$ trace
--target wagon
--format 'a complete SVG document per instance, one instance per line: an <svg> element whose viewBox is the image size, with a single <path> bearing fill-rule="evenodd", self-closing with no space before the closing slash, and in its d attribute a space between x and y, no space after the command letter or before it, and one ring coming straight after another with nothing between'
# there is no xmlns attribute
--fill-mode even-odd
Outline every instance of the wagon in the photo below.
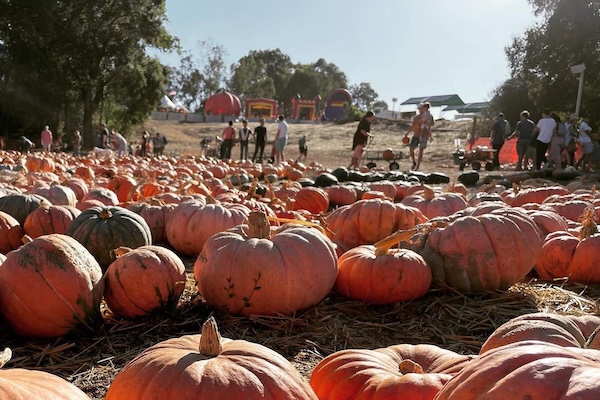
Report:
<svg viewBox="0 0 600 400"><path fill-rule="evenodd" d="M366 166L370 169L375 168L377 165L375 161L387 161L389 164L389 171L397 170L401 167L397 161L404 158L404 154L400 151L395 151L391 149L386 149L384 150L367 150L364 157L364 160L367 161Z"/></svg>
<svg viewBox="0 0 600 400"><path fill-rule="evenodd" d="M485 147L479 147L471 150L459 149L454 152L453 155L454 164L459 166L460 171L464 170L466 165L470 165L475 170L480 170L483 163L486 171L492 171L494 168L493 160L496 150Z"/></svg>

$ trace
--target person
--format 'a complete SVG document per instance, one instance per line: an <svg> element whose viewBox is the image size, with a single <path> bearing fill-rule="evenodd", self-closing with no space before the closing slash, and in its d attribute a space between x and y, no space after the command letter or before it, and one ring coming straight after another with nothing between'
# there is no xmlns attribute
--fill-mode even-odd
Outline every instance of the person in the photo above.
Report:
<svg viewBox="0 0 600 400"><path fill-rule="evenodd" d="M560 118L556 113L552 113L551 116L556 123L556 127L554 131L549 145L548 154L548 167L555 169L561 168L562 164L561 159L561 154L564 147L564 138L566 133L566 129Z"/></svg>
<svg viewBox="0 0 600 400"><path fill-rule="evenodd" d="M210 141L211 141L210 137L204 137L200 142L200 156L206 156L208 149L210 145Z"/></svg>
<svg viewBox="0 0 600 400"><path fill-rule="evenodd" d="M536 135L535 147L536 151L535 162L535 169L540 171L543 160L544 161L546 152L551 141L556 127L556 121L551 116L551 112L545 109L542 113L542 118L538 122L534 130L534 135Z"/></svg>
<svg viewBox="0 0 600 400"><path fill-rule="evenodd" d="M476 115L473 119L473 122L470 133L469 133L467 142L469 146L469 151L472 151L474 146L477 141L479 137L476 127L477 127L478 118Z"/></svg>
<svg viewBox="0 0 600 400"><path fill-rule="evenodd" d="M308 148L306 142L306 135L304 135L299 139L298 143L299 147L299 156L296 161L296 162L301 161L305 161L307 156Z"/></svg>
<svg viewBox="0 0 600 400"><path fill-rule="evenodd" d="M50 152L53 141L53 135L50 129L49 130L49 126L45 126L44 130L41 133L41 144L44 151L46 151Z"/></svg>
<svg viewBox="0 0 600 400"><path fill-rule="evenodd" d="M284 149L287 142L289 130L288 124L286 122L283 115L278 115L278 127L274 142L275 148L275 164L277 165L285 159Z"/></svg>
<svg viewBox="0 0 600 400"><path fill-rule="evenodd" d="M364 148L368 141L368 139L374 136L370 133L372 121L374 120L374 113L368 110L361 120L353 137L353 142L352 147L353 153L351 158L351 162L348 169L358 169L360 165L360 162Z"/></svg>
<svg viewBox="0 0 600 400"><path fill-rule="evenodd" d="M264 125L266 120L262 117L259 122L261 124L254 129L255 147L254 153L252 159L253 163L254 162L262 163L263 154L266 142L267 136L267 129Z"/></svg>
<svg viewBox="0 0 600 400"><path fill-rule="evenodd" d="M582 122L580 123L578 135L578 140L582 149L583 154L581 158L577 161L576 167L578 170L581 166L584 171L587 171L589 167L589 163L594 148L592 140L590 134L592 130L588 123L590 121L586 118L583 118Z"/></svg>
<svg viewBox="0 0 600 400"><path fill-rule="evenodd" d="M578 117L576 113L572 113L569 118L569 122L565 122L565 126L567 130L565 137L565 144L567 153L569 158L568 161L568 165L575 166L575 153L577 149L577 145L576 142L578 138L578 132L576 124Z"/></svg>
<svg viewBox="0 0 600 400"><path fill-rule="evenodd" d="M240 144L240 160L247 160L248 156L249 138L252 132L248 127L248 120L242 120L243 127L239 131L238 135Z"/></svg>
<svg viewBox="0 0 600 400"><path fill-rule="evenodd" d="M529 160L529 150L533 138L533 134L535 126L534 122L529 118L530 114L526 109L520 113L520 121L516 124L514 132L506 139L518 138L516 146L518 156L518 160L516 168L517 172L528 168Z"/></svg>
<svg viewBox="0 0 600 400"><path fill-rule="evenodd" d="M116 151L118 157L128 154L128 146L127 141L120 133L113 131L111 131L110 136L111 141L113 142L114 150L115 151Z"/></svg>
<svg viewBox="0 0 600 400"><path fill-rule="evenodd" d="M73 156L77 157L80 156L82 138L79 130L76 130L74 134L73 149Z"/></svg>
<svg viewBox="0 0 600 400"><path fill-rule="evenodd" d="M503 146L505 141L505 137L507 129L507 122L503 113L499 113L496 120L491 129L490 134L490 143L494 151L493 158L493 162L494 168L500 168L499 155L501 150Z"/></svg>
<svg viewBox="0 0 600 400"><path fill-rule="evenodd" d="M163 155L163 153L165 146L167 142L166 137L162 136L158 131L155 136L152 138L153 150L153 155L155 156L159 156Z"/></svg>
<svg viewBox="0 0 600 400"><path fill-rule="evenodd" d="M34 143L26 137L24 136L22 136L20 142L20 151L23 153L29 153L31 148L35 147Z"/></svg>
<svg viewBox="0 0 600 400"><path fill-rule="evenodd" d="M432 140L431 133L432 117L428 109L428 104L422 102L418 107L418 113L413 120L411 126L404 136L407 137L412 131L413 135L409 144L409 151L412 162L412 166L411 169L415 171L419 170L422 161L423 153L427 146L428 142ZM419 148L418 156L415 161L415 150Z"/></svg>
<svg viewBox="0 0 600 400"><path fill-rule="evenodd" d="M108 143L109 131L106 125L107 124L102 123L101 125L100 123L99 129L95 138L95 141L94 146L102 149L107 148Z"/></svg>
<svg viewBox="0 0 600 400"><path fill-rule="evenodd" d="M145 157L147 154L147 148L149 140L150 135L149 135L148 131L144 130L142 134L142 137L140 150L139 154L141 157Z"/></svg>
<svg viewBox="0 0 600 400"><path fill-rule="evenodd" d="M233 140L235 136L235 129L233 126L233 121L230 120L227 127L223 131L222 135L221 152L221 159L231 159L231 152L233 145Z"/></svg>

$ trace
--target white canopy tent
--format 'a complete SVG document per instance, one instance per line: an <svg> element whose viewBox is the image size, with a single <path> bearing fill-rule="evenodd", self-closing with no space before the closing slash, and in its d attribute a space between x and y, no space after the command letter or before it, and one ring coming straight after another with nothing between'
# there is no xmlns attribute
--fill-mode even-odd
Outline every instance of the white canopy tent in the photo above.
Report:
<svg viewBox="0 0 600 400"><path fill-rule="evenodd" d="M161 103L160 108L164 109L168 109L173 110L177 109L176 105L171 101L167 95L164 95L161 99Z"/></svg>

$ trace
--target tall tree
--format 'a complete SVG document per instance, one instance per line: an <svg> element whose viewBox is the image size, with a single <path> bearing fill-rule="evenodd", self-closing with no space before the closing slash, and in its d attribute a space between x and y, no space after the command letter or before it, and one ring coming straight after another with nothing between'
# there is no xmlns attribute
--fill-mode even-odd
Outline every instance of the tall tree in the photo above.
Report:
<svg viewBox="0 0 600 400"><path fill-rule="evenodd" d="M373 89L370 83L366 82L363 82L357 85L352 85L350 89L353 99L353 103L358 109L362 111L366 111L372 109L375 102L378 101L378 96L377 92Z"/></svg>
<svg viewBox="0 0 600 400"><path fill-rule="evenodd" d="M203 66L201 70L204 80L202 91L203 98L205 99L209 97L218 90L225 87L227 78L227 68L225 59L227 56L227 52L222 45L214 43L210 38L199 42L200 52L200 59Z"/></svg>
<svg viewBox="0 0 600 400"><path fill-rule="evenodd" d="M323 97L327 96L332 90L340 88L343 89L347 89L348 85L347 78L344 72L341 71L337 65L333 63L328 63L325 59L321 58L312 64L311 69L316 73L320 92Z"/></svg>
<svg viewBox="0 0 600 400"><path fill-rule="evenodd" d="M189 110L195 111L200 108L203 95L205 79L198 65L193 56L190 52L183 52L178 68L171 68L169 72L170 84L170 88L176 91L178 97Z"/></svg>

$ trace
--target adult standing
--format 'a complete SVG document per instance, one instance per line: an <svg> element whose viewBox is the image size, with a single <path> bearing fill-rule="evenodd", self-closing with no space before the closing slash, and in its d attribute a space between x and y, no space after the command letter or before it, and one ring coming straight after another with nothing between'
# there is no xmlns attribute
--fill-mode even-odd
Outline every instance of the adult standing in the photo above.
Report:
<svg viewBox="0 0 600 400"><path fill-rule="evenodd" d="M556 123L556 128L551 139L548 151L548 167L555 169L562 167L561 154L565 146L565 142L566 128L559 116L555 113L552 113L551 116Z"/></svg>
<svg viewBox="0 0 600 400"><path fill-rule="evenodd" d="M254 130L255 144L255 148L252 160L254 163L257 159L258 163L262 163L262 160L265 146L267 137L267 129L264 125L265 123L265 119L261 117L260 121L260 125L255 128ZM257 158L258 154L258 160Z"/></svg>
<svg viewBox="0 0 600 400"><path fill-rule="evenodd" d="M519 171L523 169L527 169L529 163L528 150L533 139L534 133L535 123L529 119L530 114L526 109L520 113L520 120L515 127L515 131L507 138L510 139L518 137L516 147L518 156L518 160L516 170Z"/></svg>
<svg viewBox="0 0 600 400"><path fill-rule="evenodd" d="M242 122L243 126L239 131L238 135L240 144L240 160L247 160L248 156L249 138L252 132L248 127L248 121L244 119Z"/></svg>
<svg viewBox="0 0 600 400"><path fill-rule="evenodd" d="M374 118L374 114L372 111L368 111L363 117L360 122L354 135L353 140L352 148L353 152L351 160L351 163L348 168L351 169L355 169L359 168L360 160L362 157L363 150L369 139L369 138L373 136L370 132L372 122Z"/></svg>
<svg viewBox="0 0 600 400"><path fill-rule="evenodd" d="M556 121L551 116L551 112L545 109L542 113L542 118L538 122L534 130L534 134L537 134L535 145L536 150L535 165L536 170L540 169L550 142L557 126Z"/></svg>
<svg viewBox="0 0 600 400"><path fill-rule="evenodd" d="M163 154L166 143L166 137L162 136L158 131L155 136L152 139L153 148L153 152L154 156L162 156Z"/></svg>
<svg viewBox="0 0 600 400"><path fill-rule="evenodd" d="M49 126L45 126L43 131L41 133L41 141L42 149L49 152L51 151L51 147L53 142L53 135L50 129L49 130Z"/></svg>
<svg viewBox="0 0 600 400"><path fill-rule="evenodd" d="M278 120L278 127L276 135L274 144L275 152L275 163L278 164L283 161L285 157L284 153L284 149L287 142L289 130L288 124L286 122L283 115L279 115Z"/></svg>
<svg viewBox="0 0 600 400"><path fill-rule="evenodd" d="M507 129L507 122L503 113L499 113L496 120L491 129L490 136L490 141L492 148L494 151L493 158L493 162L494 168L500 168L499 155L501 150L503 146L505 141L505 137Z"/></svg>
<svg viewBox="0 0 600 400"><path fill-rule="evenodd" d="M589 162L593 151L593 144L591 139L590 134L592 130L588 123L589 122L588 118L584 118L580 124L578 132L579 136L578 140L581 146L583 154L576 164L577 170L581 166L583 170L587 171L589 166Z"/></svg>
<svg viewBox="0 0 600 400"><path fill-rule="evenodd" d="M127 146L127 141L120 133L112 131L110 135L111 139L111 140L114 144L114 148L117 153L117 157L122 157L128 153Z"/></svg>
<svg viewBox="0 0 600 400"><path fill-rule="evenodd" d="M149 134L145 129L142 134L141 146L139 154L141 157L145 157L147 154L147 147L149 140Z"/></svg>
<svg viewBox="0 0 600 400"><path fill-rule="evenodd" d="M231 152L233 145L233 140L235 136L235 128L233 128L233 121L229 121L227 127L223 131L222 135L221 152L220 150L221 155L221 159L231 159Z"/></svg>
<svg viewBox="0 0 600 400"><path fill-rule="evenodd" d="M99 127L95 140L94 146L100 148L107 148L109 133L109 131L106 125L107 124L102 123Z"/></svg>
<svg viewBox="0 0 600 400"><path fill-rule="evenodd" d="M566 130L565 139L565 144L567 152L569 156L569 165L575 166L575 153L577 149L576 141L578 140L578 132L576 124L578 118L577 114L573 113L570 116L569 121L565 123Z"/></svg>
<svg viewBox="0 0 600 400"><path fill-rule="evenodd" d="M81 146L82 142L82 138L79 130L76 130L74 134L73 147L73 156L77 157L80 156Z"/></svg>
<svg viewBox="0 0 600 400"><path fill-rule="evenodd" d="M409 151L412 162L412 166L411 169L417 171L420 167L424 151L427 147L428 142L432 140L431 133L432 117L428 109L428 104L423 103L418 106L418 113L413 120L410 128L405 134L406 138L412 131L413 135L409 144ZM415 151L418 147L419 150L417 158L415 161Z"/></svg>

